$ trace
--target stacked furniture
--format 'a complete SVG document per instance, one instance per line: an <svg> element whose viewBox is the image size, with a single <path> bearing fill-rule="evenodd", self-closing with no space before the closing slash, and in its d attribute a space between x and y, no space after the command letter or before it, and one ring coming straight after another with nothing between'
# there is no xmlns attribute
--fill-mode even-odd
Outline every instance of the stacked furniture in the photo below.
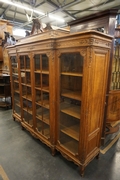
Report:
<svg viewBox="0 0 120 180"><path fill-rule="evenodd" d="M71 33L76 32L78 32L86 30L90 30L94 29L95 30L100 31L103 33L111 35L114 37L112 43L110 55L109 77L108 79L106 95L105 107L104 118L103 128L102 133L101 142L104 146L111 137L112 136L107 136L108 134L119 133L120 112L120 63L120 43L118 40L120 37L120 28L116 27L119 23L117 19L118 13L117 15L118 10L116 9L112 9L114 10L108 10L94 14L90 16L78 19L69 23Z"/></svg>
<svg viewBox="0 0 120 180"><path fill-rule="evenodd" d="M11 92L10 79L10 75L4 74L0 74L0 107L7 107L5 108L11 107Z"/></svg>
<svg viewBox="0 0 120 180"><path fill-rule="evenodd" d="M30 36L22 39L14 46L9 46L8 51L10 62L11 79L13 103L13 117L18 120L19 120L23 128L27 129L33 136L39 139L44 143L51 148L53 156L56 150L61 152L64 157L69 160L80 166L80 172L82 176L84 174L84 170L88 163L94 158L99 156L101 135L102 131L105 106L104 107L107 86L110 57L110 52L112 37L96 31L86 31L79 33L74 33L70 34L58 30L56 31L52 30L44 33Z"/></svg>

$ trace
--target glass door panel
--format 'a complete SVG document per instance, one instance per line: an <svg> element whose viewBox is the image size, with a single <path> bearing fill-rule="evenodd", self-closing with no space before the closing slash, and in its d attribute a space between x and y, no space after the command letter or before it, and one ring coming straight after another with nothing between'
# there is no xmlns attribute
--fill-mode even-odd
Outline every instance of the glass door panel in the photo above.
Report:
<svg viewBox="0 0 120 180"><path fill-rule="evenodd" d="M28 125L32 127L33 125L33 111L32 96L31 81L31 74L30 59L28 55L20 55L20 59L21 75L20 73L21 77L21 84L22 94L22 98L23 114L23 122L27 123Z"/></svg>
<svg viewBox="0 0 120 180"><path fill-rule="evenodd" d="M13 105L14 109L14 113L19 114L17 115L21 116L21 111L20 98L19 92L14 92L14 98L13 99L14 103L14 107Z"/></svg>
<svg viewBox="0 0 120 180"><path fill-rule="evenodd" d="M41 106L42 101L41 100L41 91L39 90L35 90L36 93L35 97L36 99L36 103L39 103Z"/></svg>
<svg viewBox="0 0 120 180"><path fill-rule="evenodd" d="M31 85L31 73L30 72L26 72L26 84Z"/></svg>
<svg viewBox="0 0 120 180"><path fill-rule="evenodd" d="M60 78L61 76L60 83L60 100L59 127L59 137L60 145L61 143L63 147L69 151L74 154L77 154L78 152L79 135L80 125L80 116L81 98L82 86L83 66L83 57L79 54L81 53L65 53L67 54L62 54L60 58Z"/></svg>
<svg viewBox="0 0 120 180"><path fill-rule="evenodd" d="M41 69L40 56L39 54L38 54L34 56L34 61L35 71L40 71Z"/></svg>
<svg viewBox="0 0 120 180"><path fill-rule="evenodd" d="M40 118L39 119L43 120L42 119L42 106L38 105L36 105L36 116Z"/></svg>
<svg viewBox="0 0 120 180"><path fill-rule="evenodd" d="M46 55L42 55L42 72L44 72L48 73L49 69L49 64L48 57Z"/></svg>
<svg viewBox="0 0 120 180"><path fill-rule="evenodd" d="M17 116L21 116L21 111L20 100L20 96L19 83L18 68L18 60L16 56L11 56L10 58L11 62L12 74L12 80L13 94L13 111Z"/></svg>
<svg viewBox="0 0 120 180"><path fill-rule="evenodd" d="M49 75L45 74L42 74L42 89L48 91L49 91Z"/></svg>
<svg viewBox="0 0 120 180"><path fill-rule="evenodd" d="M48 92L44 92L43 90L42 95L42 102L43 106L49 109L49 93Z"/></svg>
<svg viewBox="0 0 120 180"><path fill-rule="evenodd" d="M35 87L37 88L41 88L41 74L39 73L35 73Z"/></svg>
<svg viewBox="0 0 120 180"><path fill-rule="evenodd" d="M32 114L27 111L26 112L26 108L25 111L23 108L23 121L28 124L28 125L33 126L33 118Z"/></svg>
<svg viewBox="0 0 120 180"><path fill-rule="evenodd" d="M36 98L35 96L36 102L36 128L39 133L44 136L48 139L50 136L49 115L50 117L49 112L50 114L49 109L49 64L48 57L44 54L38 54L34 56L34 68L35 86L35 92Z"/></svg>

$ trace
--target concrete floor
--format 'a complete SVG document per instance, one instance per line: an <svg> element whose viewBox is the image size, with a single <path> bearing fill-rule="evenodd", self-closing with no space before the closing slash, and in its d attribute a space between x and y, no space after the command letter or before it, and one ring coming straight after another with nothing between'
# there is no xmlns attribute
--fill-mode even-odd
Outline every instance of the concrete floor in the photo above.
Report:
<svg viewBox="0 0 120 180"><path fill-rule="evenodd" d="M20 124L12 119L12 111L8 110L0 109L0 165L4 170L7 175L9 180L83 180L81 179L88 180L120 180L120 140L117 141L108 152L104 155L100 154L100 160L94 159L86 168L84 178L79 175L79 168L72 162L70 162L63 158L59 153L54 157L51 155L50 150L47 146L43 144L38 140L31 136L26 130L22 132ZM1 175L0 180L4 180Z"/></svg>

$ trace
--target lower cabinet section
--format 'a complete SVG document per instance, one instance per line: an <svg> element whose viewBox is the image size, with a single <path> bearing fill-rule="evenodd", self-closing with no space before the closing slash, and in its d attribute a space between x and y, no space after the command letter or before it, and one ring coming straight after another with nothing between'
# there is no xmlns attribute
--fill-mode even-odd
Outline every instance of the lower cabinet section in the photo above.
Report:
<svg viewBox="0 0 120 180"><path fill-rule="evenodd" d="M23 128L27 129L33 136L39 139L44 143L51 148L52 154L53 156L56 150L60 152L65 158L80 166L80 174L83 176L85 168L90 161L99 155L101 134L102 130L104 110L105 98L107 84L109 61L109 57L112 38L96 31L88 31L81 33L69 34L62 36L62 32L52 30L52 31L28 37L22 40L13 47L8 47L11 71L12 98L13 100L13 117L19 120Z"/></svg>

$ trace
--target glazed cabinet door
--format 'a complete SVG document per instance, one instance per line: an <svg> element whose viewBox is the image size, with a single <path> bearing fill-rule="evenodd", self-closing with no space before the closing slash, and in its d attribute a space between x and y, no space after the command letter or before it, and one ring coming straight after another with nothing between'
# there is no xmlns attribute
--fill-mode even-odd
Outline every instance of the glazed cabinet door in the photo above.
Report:
<svg viewBox="0 0 120 180"><path fill-rule="evenodd" d="M31 73L31 66L30 55L28 54L21 54L23 55L19 55L20 65L20 70L21 86L21 93L22 105L21 103L22 109L22 123L23 123L28 126L31 127L33 127L33 110L32 93L32 85L31 78L32 80Z"/></svg>
<svg viewBox="0 0 120 180"><path fill-rule="evenodd" d="M47 139L51 138L50 137L50 125L49 121L50 117L50 113L49 96L49 60L46 54L39 54L35 53L33 58L34 74L34 86L35 104L35 123L36 130L39 135L41 135Z"/></svg>
<svg viewBox="0 0 120 180"><path fill-rule="evenodd" d="M10 61L11 73L11 80L12 96L12 102L13 106L12 104L13 110L13 114L17 117L19 118L17 119L21 119L21 111L20 98L20 94L19 79L19 61L16 55L14 55L10 57Z"/></svg>
<svg viewBox="0 0 120 180"><path fill-rule="evenodd" d="M57 145L60 150L62 147L62 151L66 151L74 156L78 156L79 142L80 121L81 117L80 118L81 101L82 85L83 71L83 58L80 54L79 52L73 52L71 53L61 53L60 57L59 58L59 72L58 77L60 77L61 78L57 80L61 83L60 84L58 91L58 110L59 108L58 117L59 121L58 122L58 141Z"/></svg>

